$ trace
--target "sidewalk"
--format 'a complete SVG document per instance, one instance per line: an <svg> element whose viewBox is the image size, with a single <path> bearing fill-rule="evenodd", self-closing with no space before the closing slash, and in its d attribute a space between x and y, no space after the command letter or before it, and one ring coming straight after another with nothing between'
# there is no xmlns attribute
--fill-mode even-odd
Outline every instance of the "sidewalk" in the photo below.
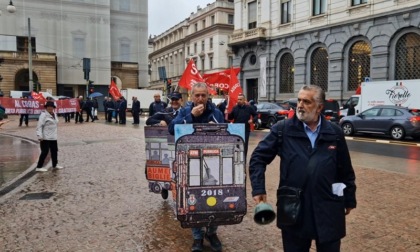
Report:
<svg viewBox="0 0 420 252"><path fill-rule="evenodd" d="M174 218L169 199L165 201L157 194L149 193L147 181L144 174L145 148L143 133L144 119L142 118L140 127L131 125L131 121L127 121L127 125L105 124L102 117L99 121L80 124L59 122L59 164L65 166L63 170L38 173L10 193L0 198L0 251L181 251L190 251L192 240L190 229L181 229L179 222ZM352 153L357 177L357 189L358 207L347 218L347 237L342 240L342 251L420 251L420 177L412 176L378 170L373 166L375 162L368 159L369 169L360 160L360 156ZM267 252L282 251L280 232L274 225L258 226L251 220L254 206L250 193L250 187L248 182L248 213L241 224L220 227L219 232L225 251L258 251ZM18 128L14 122L3 125L0 134L4 133L35 140L35 121L31 121L29 127ZM276 158L267 175L267 186L269 202L275 206L274 193L278 183L278 158ZM52 198L40 200L20 200L25 194L47 192L53 193ZM376 156L381 162L395 163L390 157ZM249 149L251 153L255 146L254 141L250 141ZM207 245L205 251L211 251Z"/></svg>

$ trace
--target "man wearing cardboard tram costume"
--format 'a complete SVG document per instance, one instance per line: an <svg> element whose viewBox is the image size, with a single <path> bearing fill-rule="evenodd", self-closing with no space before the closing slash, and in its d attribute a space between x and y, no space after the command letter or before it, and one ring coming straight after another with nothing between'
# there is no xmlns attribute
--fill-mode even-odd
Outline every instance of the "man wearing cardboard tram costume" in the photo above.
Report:
<svg viewBox="0 0 420 252"><path fill-rule="evenodd" d="M222 113L214 104L209 101L209 95L206 83L198 82L192 88L192 100L193 102L180 109L179 114L170 122L168 129L170 134L174 135L174 129L176 124L205 123L223 123L224 119ZM198 252L203 251L203 239L208 240L213 251L222 251L222 244L217 235L217 226L208 226L204 232L204 228L192 228L192 232L194 240L191 251L194 252Z"/></svg>
<svg viewBox="0 0 420 252"><path fill-rule="evenodd" d="M285 252L306 252L310 250L312 240L316 241L317 251L333 252L340 251L341 240L345 235L345 217L356 205L356 195L355 174L351 162L349 153L344 136L340 128L326 120L321 113L325 99L325 93L318 85L303 86L298 95L298 102L295 115L290 119L276 123L271 129L269 134L260 142L254 151L250 160L250 178L252 186L252 195L257 203L266 201L265 174L266 167L278 154L281 158L280 171L280 183L279 187L284 186L304 188L301 196L302 204L298 223L289 226L279 223L279 217L277 225L282 231L283 248Z"/></svg>

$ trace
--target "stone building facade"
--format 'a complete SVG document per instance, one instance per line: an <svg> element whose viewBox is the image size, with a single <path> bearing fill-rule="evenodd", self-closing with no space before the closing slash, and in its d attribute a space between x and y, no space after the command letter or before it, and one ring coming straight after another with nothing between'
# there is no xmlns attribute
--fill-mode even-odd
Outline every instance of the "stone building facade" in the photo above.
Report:
<svg viewBox="0 0 420 252"><path fill-rule="evenodd" d="M359 83L366 80L373 81L404 79L420 79L420 6L417 0L375 1L361 0L235 0L235 28L229 42L235 55L233 65L241 67L240 81L248 98L260 101L281 101L295 96L302 85L307 84L319 85L326 91L327 97L343 101L355 92Z"/></svg>
<svg viewBox="0 0 420 252"><path fill-rule="evenodd" d="M3 77L0 86L5 95L9 95L9 90L29 90L28 43L29 29L32 37L33 54L32 61L33 81L41 83L41 91L49 90L54 95L63 95L73 97L86 94L87 89L83 69L83 58L89 58L91 63L89 79L94 81L95 91L107 94L111 78L115 78L117 85L121 88L140 88L148 86L147 60L148 0L119 0L115 1L103 0L98 1L92 0L51 1L47 0L13 1L17 11L13 13L3 12L0 18L0 55L3 59L0 69L0 73Z"/></svg>

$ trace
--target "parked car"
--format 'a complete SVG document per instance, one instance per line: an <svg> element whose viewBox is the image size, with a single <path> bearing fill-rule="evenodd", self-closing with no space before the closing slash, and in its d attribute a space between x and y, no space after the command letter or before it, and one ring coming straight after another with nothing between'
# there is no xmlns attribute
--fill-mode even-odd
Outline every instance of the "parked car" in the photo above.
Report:
<svg viewBox="0 0 420 252"><path fill-rule="evenodd" d="M333 99L327 99L324 103L324 110L323 108L322 114L324 114L325 118L330 121L338 124L340 119L340 107L337 101Z"/></svg>
<svg viewBox="0 0 420 252"><path fill-rule="evenodd" d="M389 105L379 105L381 106L376 106L356 115L343 117L339 123L345 135L352 135L355 133L362 133L373 134L390 135L393 139L398 140L404 139L405 136L409 136L415 139L420 139L420 110L416 109L411 109L404 107L400 107Z"/></svg>
<svg viewBox="0 0 420 252"><path fill-rule="evenodd" d="M258 116L261 121L261 126L269 128L274 125L277 121L282 120L286 118L288 113L288 110L276 103L261 102L261 103L256 104L257 108L257 112Z"/></svg>

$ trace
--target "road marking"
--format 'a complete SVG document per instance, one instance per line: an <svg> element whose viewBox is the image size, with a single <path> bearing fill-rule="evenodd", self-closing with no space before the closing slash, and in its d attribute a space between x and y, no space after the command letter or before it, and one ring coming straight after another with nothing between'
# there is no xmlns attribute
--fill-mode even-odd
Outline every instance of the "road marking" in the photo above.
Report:
<svg viewBox="0 0 420 252"><path fill-rule="evenodd" d="M376 140L376 142L381 143L388 143L389 145L390 141L386 140Z"/></svg>

